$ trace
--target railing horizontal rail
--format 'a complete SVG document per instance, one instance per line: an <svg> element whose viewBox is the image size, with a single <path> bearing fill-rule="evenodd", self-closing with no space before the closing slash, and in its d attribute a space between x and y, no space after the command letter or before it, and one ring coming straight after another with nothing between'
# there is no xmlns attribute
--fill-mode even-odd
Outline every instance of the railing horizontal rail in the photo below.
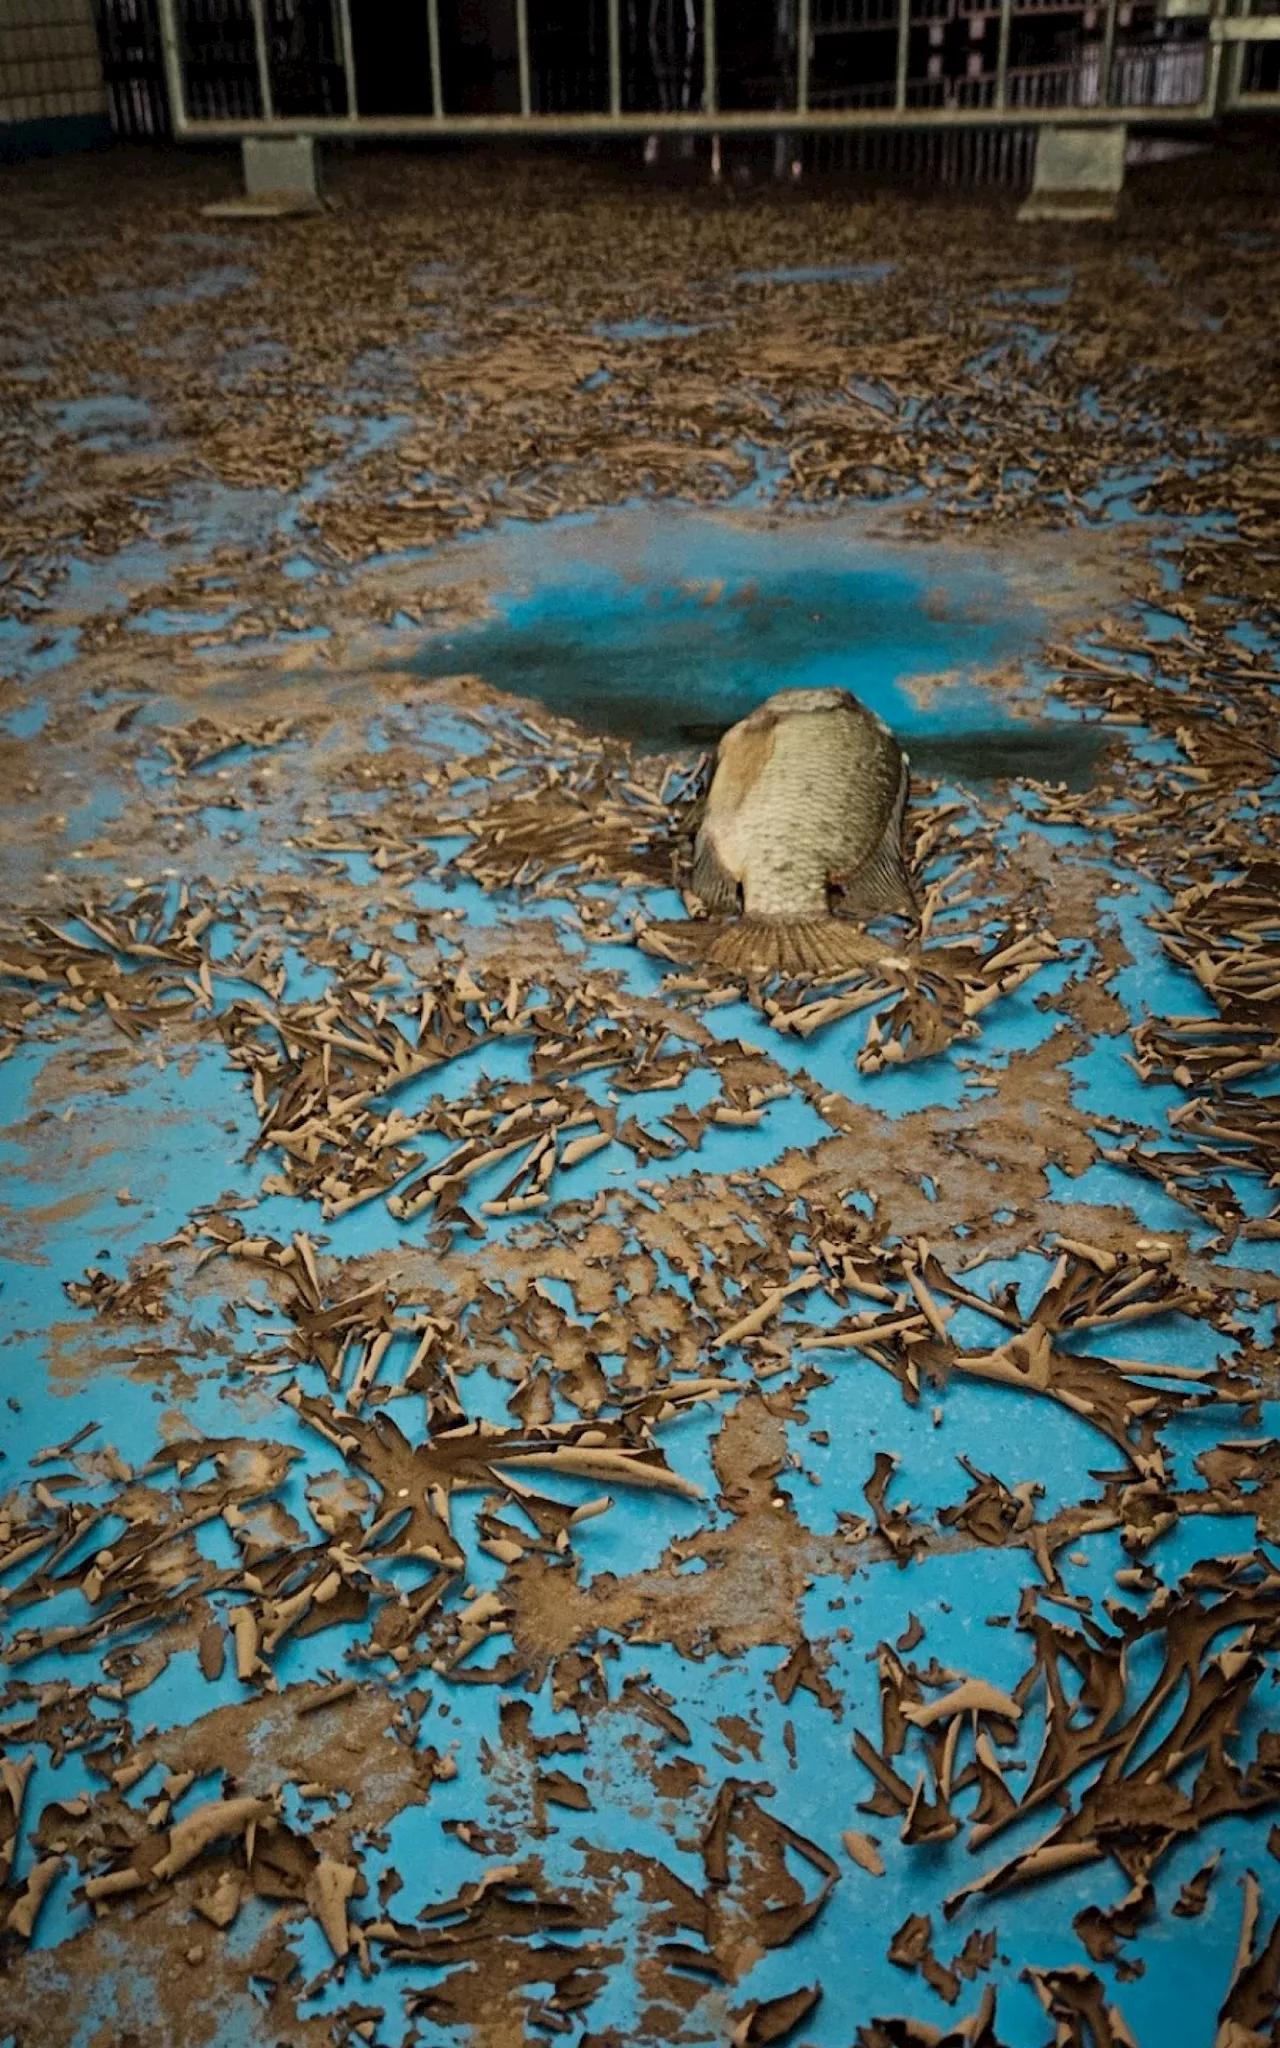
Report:
<svg viewBox="0 0 1280 2048"><path fill-rule="evenodd" d="M1064 106L906 106L888 106L814 109L802 113L788 109L703 112L625 112L616 116L605 112L420 116L325 116L264 119L260 117L187 119L182 130L191 139L229 139L251 136L421 137L539 135L550 137L621 134L763 134L843 131L864 128L924 128L937 126L1016 127L1061 123ZM1212 109L1179 103L1153 106L1112 104L1069 107L1072 126L1212 119ZM1269 103L1280 103L1280 96L1252 95Z"/></svg>

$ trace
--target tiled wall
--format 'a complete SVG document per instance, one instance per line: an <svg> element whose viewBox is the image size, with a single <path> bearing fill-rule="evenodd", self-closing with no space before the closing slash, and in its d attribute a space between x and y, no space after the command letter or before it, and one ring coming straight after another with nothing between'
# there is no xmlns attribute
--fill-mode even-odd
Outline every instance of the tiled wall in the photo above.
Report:
<svg viewBox="0 0 1280 2048"><path fill-rule="evenodd" d="M107 105L92 0L0 0L0 125L104 114Z"/></svg>

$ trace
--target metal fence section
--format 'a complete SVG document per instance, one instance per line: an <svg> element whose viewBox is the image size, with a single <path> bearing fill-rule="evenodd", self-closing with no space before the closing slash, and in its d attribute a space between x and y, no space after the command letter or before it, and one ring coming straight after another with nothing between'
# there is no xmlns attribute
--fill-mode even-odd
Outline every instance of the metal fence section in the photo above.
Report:
<svg viewBox="0 0 1280 2048"><path fill-rule="evenodd" d="M1223 25L1232 39L1228 60L1228 96L1230 104L1246 110L1263 111L1280 106L1280 0L1240 0L1241 13Z"/></svg>
<svg viewBox="0 0 1280 2048"><path fill-rule="evenodd" d="M129 140L162 140L170 133L169 105L165 86L160 28L156 0L96 0L97 31L112 127L117 135Z"/></svg>
<svg viewBox="0 0 1280 2048"><path fill-rule="evenodd" d="M357 0L100 0L107 13L156 8L174 134L181 137L310 134L389 136L684 134L830 134L894 129L1031 127L1070 115L1073 124L1206 121L1231 108L1280 111L1280 0L905 0L664 0L386 0L375 10Z"/></svg>

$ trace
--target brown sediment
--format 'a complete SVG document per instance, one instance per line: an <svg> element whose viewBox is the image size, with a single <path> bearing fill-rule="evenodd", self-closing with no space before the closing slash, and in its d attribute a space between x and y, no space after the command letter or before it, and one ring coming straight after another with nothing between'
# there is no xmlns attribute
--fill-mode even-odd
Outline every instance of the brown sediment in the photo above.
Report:
<svg viewBox="0 0 1280 2048"><path fill-rule="evenodd" d="M517 1618L515 1636L520 1650L538 1666L555 1659L588 1634L603 1628L635 1643L669 1643L686 1655L701 1655L711 1648L729 1656L767 1644L789 1647L803 1641L799 1602L812 1575L839 1567L837 1547L812 1536L801 1523L783 1486L788 1446L781 1413L771 1413L767 1397L745 1399L729 1414L715 1441L714 1461L724 1500L734 1517L728 1524L676 1542L659 1565L627 1579L599 1573L585 1587L562 1569L534 1559L512 1572Z"/></svg>
<svg viewBox="0 0 1280 2048"><path fill-rule="evenodd" d="M267 1797L284 1781L307 1787L307 1798L319 1807L312 1833L325 1854L340 1858L350 1854L354 1837L380 1828L408 1807L428 1803L442 1758L434 1748L415 1746L400 1706L375 1683L357 1681L349 1693L315 1681L212 1709L181 1726L139 1741L130 1760L148 1766L159 1763L166 1772L228 1773L241 1795Z"/></svg>
<svg viewBox="0 0 1280 2048"><path fill-rule="evenodd" d="M12 1960L0 1985L0 2015L21 2048L82 2039L92 2048L110 2048L130 2037L150 2048L181 2041L185 2048L203 2048L219 2039L235 2014L248 2029L262 2026L262 2009L249 1986L251 1977L286 1984L298 1965L288 1945L288 1926L273 1918L244 1954L233 1955L221 1934L193 1913L187 1895L175 1892L128 1916L125 1943L117 1918L101 1919L55 1949L35 1949ZM301 2048L328 2048L333 2036L329 2017L303 2018L287 1991L289 2039ZM94 2019L108 1999L111 2016Z"/></svg>
<svg viewBox="0 0 1280 2048"><path fill-rule="evenodd" d="M1060 1029L1032 1052L1014 1052L998 1076L985 1082L981 1068L974 1073L975 1089L958 1109L938 1107L891 1116L808 1084L805 1093L838 1134L807 1152L788 1154L770 1173L792 1195L811 1184L832 1190L856 1188L874 1191L882 1230L905 1235L936 1230L938 1216L984 1214L984 1247L1006 1242L1009 1227L1023 1242L1029 1217L1040 1210L1048 1195L1047 1168L1052 1164L1074 1177L1086 1171L1098 1155L1088 1122L1073 1106L1071 1080L1061 1062L1081 1047L1076 1035ZM990 1215L993 1208L1020 1210L1018 1222L1003 1227Z"/></svg>
<svg viewBox="0 0 1280 2048"><path fill-rule="evenodd" d="M41 1248L46 1234L51 1227L66 1221L73 1221L95 1207L98 1199L94 1192L87 1191L49 1203L25 1206L19 1209L0 1204L0 1225L6 1257L24 1263L43 1265L49 1262ZM109 1148L92 1148L99 1156Z"/></svg>

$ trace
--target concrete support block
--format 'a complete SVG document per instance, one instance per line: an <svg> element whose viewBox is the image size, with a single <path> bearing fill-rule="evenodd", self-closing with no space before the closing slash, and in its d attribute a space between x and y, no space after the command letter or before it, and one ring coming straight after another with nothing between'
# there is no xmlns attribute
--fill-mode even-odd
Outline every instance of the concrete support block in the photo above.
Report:
<svg viewBox="0 0 1280 2048"><path fill-rule="evenodd" d="M318 199L318 189L314 138L307 136L278 138L246 137L241 141L246 195L253 199L286 195Z"/></svg>
<svg viewBox="0 0 1280 2048"><path fill-rule="evenodd" d="M317 213L323 206L318 189L316 149L312 136L292 137L244 137L241 144L245 191L243 196L209 204L201 208L204 217L222 219L269 219Z"/></svg>
<svg viewBox="0 0 1280 2048"><path fill-rule="evenodd" d="M1123 123L1087 126L1045 125L1038 132L1032 193L1017 216L1024 221L1061 220L1109 220L1115 217L1116 202L1124 181L1127 129Z"/></svg>

